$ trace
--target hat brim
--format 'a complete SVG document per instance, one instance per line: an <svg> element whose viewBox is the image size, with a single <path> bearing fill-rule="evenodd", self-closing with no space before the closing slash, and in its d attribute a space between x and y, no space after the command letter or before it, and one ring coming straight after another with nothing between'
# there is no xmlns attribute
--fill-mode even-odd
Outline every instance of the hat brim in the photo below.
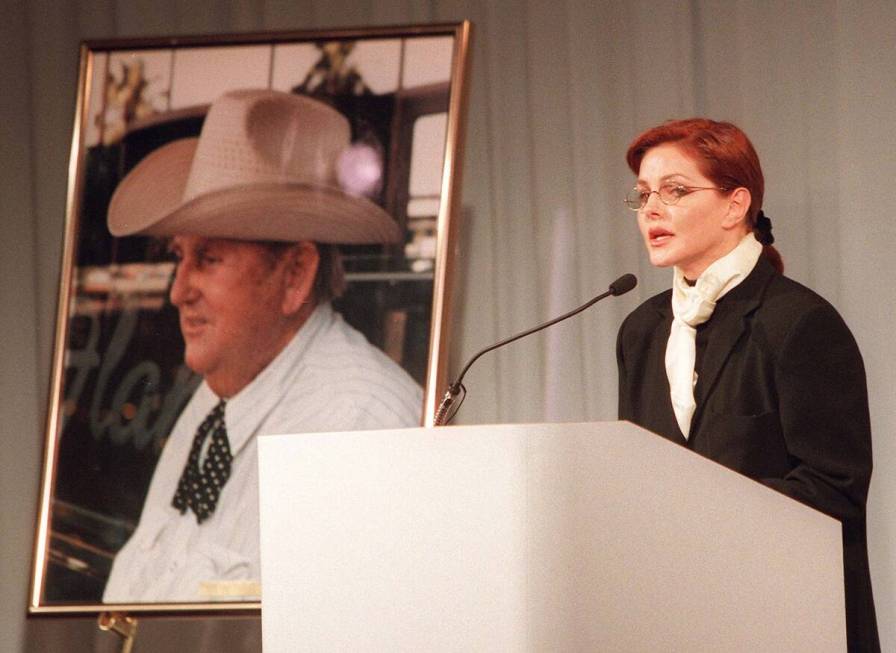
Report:
<svg viewBox="0 0 896 653"><path fill-rule="evenodd" d="M239 185L204 194L185 202L183 197L198 138L177 140L158 148L142 160L120 183L109 204L108 227L114 236L140 235L169 236L184 234L257 241L268 240L293 242L303 240L341 244L393 243L402 241L402 234L396 222L380 207L366 198L352 195L337 188L316 184L288 182Z"/></svg>

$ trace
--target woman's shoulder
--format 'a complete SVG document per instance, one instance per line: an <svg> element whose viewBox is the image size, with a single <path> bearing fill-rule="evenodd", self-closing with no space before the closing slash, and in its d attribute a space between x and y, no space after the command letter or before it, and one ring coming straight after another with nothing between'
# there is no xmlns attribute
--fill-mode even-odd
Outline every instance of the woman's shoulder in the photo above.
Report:
<svg viewBox="0 0 896 653"><path fill-rule="evenodd" d="M811 356L823 351L841 347L853 351L858 351L854 337L844 320L832 303L815 291L788 277L778 274L769 283L754 319L754 328L760 330L770 347L776 352L799 351Z"/></svg>
<svg viewBox="0 0 896 653"><path fill-rule="evenodd" d="M621 338L624 334L640 334L646 331L651 331L660 323L666 320L671 314L671 289L667 289L647 299L627 315L620 327L619 333Z"/></svg>
<svg viewBox="0 0 896 653"><path fill-rule="evenodd" d="M784 324L799 322L813 316L817 319L834 320L838 322L843 322L841 316L831 302L817 292L797 281L781 274L776 274L770 281L765 291L759 310L762 316L768 319L773 319Z"/></svg>

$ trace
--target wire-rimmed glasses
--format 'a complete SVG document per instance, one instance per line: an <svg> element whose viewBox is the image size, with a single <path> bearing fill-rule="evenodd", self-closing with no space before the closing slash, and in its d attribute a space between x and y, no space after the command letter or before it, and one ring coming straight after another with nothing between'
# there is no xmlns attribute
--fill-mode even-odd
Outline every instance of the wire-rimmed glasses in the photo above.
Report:
<svg viewBox="0 0 896 653"><path fill-rule="evenodd" d="M674 205L683 197L697 191L706 190L726 191L729 189L722 187L699 187L687 186L677 183L667 183L661 185L658 190L651 190L644 188L635 187L629 191L623 201L631 209L635 211L643 209L652 194L656 193L663 204L668 205Z"/></svg>

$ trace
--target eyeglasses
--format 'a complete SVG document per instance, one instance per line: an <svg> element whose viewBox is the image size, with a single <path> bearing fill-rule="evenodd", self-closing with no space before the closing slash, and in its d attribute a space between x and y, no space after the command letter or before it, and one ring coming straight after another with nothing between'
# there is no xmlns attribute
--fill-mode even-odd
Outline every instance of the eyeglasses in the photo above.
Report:
<svg viewBox="0 0 896 653"><path fill-rule="evenodd" d="M729 189L722 187L690 187L675 183L668 183L660 186L659 190L649 190L642 188L634 188L625 196L624 203L631 209L637 211L643 209L652 194L656 193L661 201L666 205L675 205L683 197L697 191L706 190L726 191Z"/></svg>

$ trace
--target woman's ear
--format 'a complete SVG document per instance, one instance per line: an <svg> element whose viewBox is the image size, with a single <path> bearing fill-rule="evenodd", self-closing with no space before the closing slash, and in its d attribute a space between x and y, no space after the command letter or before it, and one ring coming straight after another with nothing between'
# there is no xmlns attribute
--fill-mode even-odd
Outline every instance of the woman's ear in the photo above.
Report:
<svg viewBox="0 0 896 653"><path fill-rule="evenodd" d="M751 193L746 187L738 187L732 191L728 198L728 211L722 224L723 228L732 229L744 224L751 204Z"/></svg>
<svg viewBox="0 0 896 653"><path fill-rule="evenodd" d="M290 248L284 255L284 291L281 310L285 316L291 316L297 313L306 305L314 306L316 299L314 295L314 285L319 264L319 255L317 245L311 241L300 241Z"/></svg>

